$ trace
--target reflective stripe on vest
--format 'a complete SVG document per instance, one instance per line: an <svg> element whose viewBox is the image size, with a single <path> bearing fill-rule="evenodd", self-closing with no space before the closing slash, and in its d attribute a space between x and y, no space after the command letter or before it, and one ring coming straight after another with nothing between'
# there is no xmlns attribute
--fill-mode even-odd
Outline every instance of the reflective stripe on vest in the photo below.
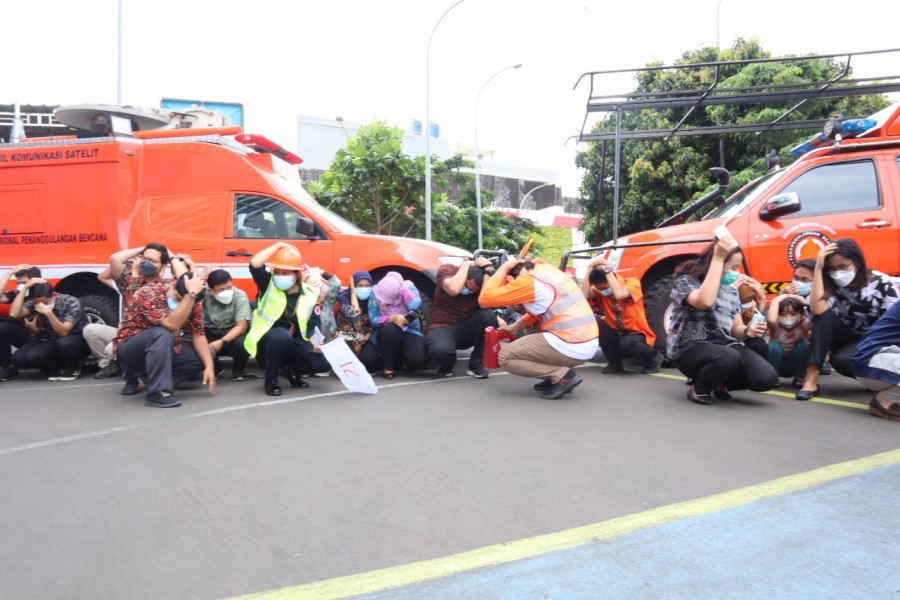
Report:
<svg viewBox="0 0 900 600"><path fill-rule="evenodd" d="M245 339L244 346L250 356L255 357L259 341L277 321L284 312L287 305L287 298L286 293L274 286L274 278L272 278L265 292L252 316L250 327ZM295 314L298 327L302 337L306 339L306 331L309 315L314 303L308 303L310 298L318 299L317 290L311 288L305 284L301 284L304 293L298 297Z"/></svg>
<svg viewBox="0 0 900 600"><path fill-rule="evenodd" d="M567 275L557 269L543 265L537 265L530 274L540 281L554 287L555 297L547 311L541 316L540 325L541 331L549 331L563 340L570 343L579 343L589 341L599 336L599 329L596 319L590 306L575 282Z"/></svg>

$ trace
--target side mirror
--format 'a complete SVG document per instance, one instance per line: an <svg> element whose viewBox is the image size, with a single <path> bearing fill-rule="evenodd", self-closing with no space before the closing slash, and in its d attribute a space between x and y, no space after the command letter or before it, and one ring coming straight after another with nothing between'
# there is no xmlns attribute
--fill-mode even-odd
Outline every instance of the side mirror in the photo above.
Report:
<svg viewBox="0 0 900 600"><path fill-rule="evenodd" d="M801 204L799 196L796 192L787 192L789 193L780 194L770 199L766 203L760 210L760 219L763 221L771 221L785 215L797 212L801 209Z"/></svg>
<svg viewBox="0 0 900 600"><path fill-rule="evenodd" d="M316 224L312 219L304 217L298 217L295 230L299 234L307 237L312 238L316 231Z"/></svg>

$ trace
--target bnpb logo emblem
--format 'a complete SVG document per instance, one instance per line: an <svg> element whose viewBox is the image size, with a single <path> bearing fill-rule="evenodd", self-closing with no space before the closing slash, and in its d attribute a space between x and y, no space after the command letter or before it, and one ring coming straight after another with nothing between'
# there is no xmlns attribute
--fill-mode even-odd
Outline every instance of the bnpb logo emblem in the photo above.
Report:
<svg viewBox="0 0 900 600"><path fill-rule="evenodd" d="M832 241L823 233L814 230L799 232L791 241L788 248L788 256L791 266L795 267L800 260L807 259L816 259L819 252Z"/></svg>

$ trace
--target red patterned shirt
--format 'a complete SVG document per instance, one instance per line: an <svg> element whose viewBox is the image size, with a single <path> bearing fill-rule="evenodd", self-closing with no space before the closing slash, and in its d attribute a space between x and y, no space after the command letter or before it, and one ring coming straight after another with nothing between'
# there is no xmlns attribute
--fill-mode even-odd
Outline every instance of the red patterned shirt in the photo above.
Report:
<svg viewBox="0 0 900 600"><path fill-rule="evenodd" d="M161 281L155 283L147 284L136 291L132 302L126 309L118 334L114 341L114 354L117 349L119 343L146 330L158 325L171 311L168 306L168 297L174 283ZM204 335L202 303L195 301L191 314L181 328L181 332L190 337L197 335ZM175 335L174 352L176 354L180 351L181 335Z"/></svg>

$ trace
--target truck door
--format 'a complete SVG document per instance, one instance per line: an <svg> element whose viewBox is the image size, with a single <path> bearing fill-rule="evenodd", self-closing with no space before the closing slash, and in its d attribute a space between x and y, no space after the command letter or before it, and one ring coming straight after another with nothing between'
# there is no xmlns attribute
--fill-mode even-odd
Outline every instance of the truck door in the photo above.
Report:
<svg viewBox="0 0 900 600"><path fill-rule="evenodd" d="M295 246L301 253L304 263L312 267L318 267L327 272L334 273L333 255L333 244L323 229L317 225L314 239L296 232L297 221L302 215L295 208L276 198L255 193L239 193L234 193L232 228L226 235L223 246L222 265L237 279L250 279L248 263L251 256L278 241L285 241ZM251 280L248 286L254 287ZM252 289L251 298L256 291Z"/></svg>
<svg viewBox="0 0 900 600"><path fill-rule="evenodd" d="M825 245L838 238L852 238L860 245L869 267L890 274L897 274L900 264L897 250L899 238L895 203L890 193L890 183L886 173L879 171L879 165L874 157L858 158L849 157L845 160L815 165L785 183L775 194L797 193L801 204L800 211L769 221L761 221L757 213L750 213L749 250L752 276L763 282L767 292L775 293L792 278L793 265L805 258L814 258Z"/></svg>

